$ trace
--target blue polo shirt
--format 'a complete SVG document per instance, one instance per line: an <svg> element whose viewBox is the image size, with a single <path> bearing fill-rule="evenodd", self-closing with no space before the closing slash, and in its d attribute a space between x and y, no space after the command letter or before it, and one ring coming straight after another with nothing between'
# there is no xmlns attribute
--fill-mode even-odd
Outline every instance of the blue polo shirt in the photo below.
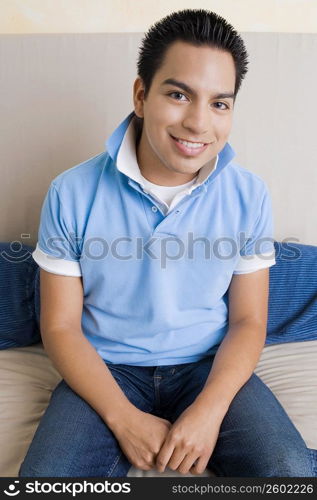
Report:
<svg viewBox="0 0 317 500"><path fill-rule="evenodd" d="M51 183L42 207L37 247L33 253L34 260L47 271L68 276L81 276L84 296L82 319L82 332L106 363L153 366L194 362L215 352L228 330L228 289L233 274L249 273L275 264L272 211L268 188L262 178L233 162L235 154L228 142L217 157L216 165L205 166L200 170L196 180L169 208L144 186L136 161L135 144L126 140L135 114L131 112L108 139L105 151L59 174Z"/></svg>

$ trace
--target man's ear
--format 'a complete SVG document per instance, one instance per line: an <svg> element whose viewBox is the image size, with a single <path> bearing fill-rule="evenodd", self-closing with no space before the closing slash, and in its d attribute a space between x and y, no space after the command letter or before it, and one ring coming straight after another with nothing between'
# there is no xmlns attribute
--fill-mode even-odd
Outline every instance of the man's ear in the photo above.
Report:
<svg viewBox="0 0 317 500"><path fill-rule="evenodd" d="M139 118L143 118L144 116L144 85L142 79L138 76L135 81L133 87L133 93L134 109L135 113Z"/></svg>

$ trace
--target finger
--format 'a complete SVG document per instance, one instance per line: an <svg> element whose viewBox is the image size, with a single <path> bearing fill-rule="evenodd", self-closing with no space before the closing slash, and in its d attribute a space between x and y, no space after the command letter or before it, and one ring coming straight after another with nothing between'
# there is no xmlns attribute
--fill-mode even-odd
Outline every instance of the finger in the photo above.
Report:
<svg viewBox="0 0 317 500"><path fill-rule="evenodd" d="M156 459L154 455L152 459L152 460L148 462L147 461L147 466L152 470L154 467L155 469Z"/></svg>
<svg viewBox="0 0 317 500"><path fill-rule="evenodd" d="M202 456L198 458L193 465L190 470L190 473L195 475L202 474L205 470L207 466L209 459L210 458L206 459L205 457Z"/></svg>
<svg viewBox="0 0 317 500"><path fill-rule="evenodd" d="M156 458L156 466L158 471L160 472L164 472L166 466L174 450L174 445L165 441L165 442L162 447Z"/></svg>
<svg viewBox="0 0 317 500"><path fill-rule="evenodd" d="M167 467L168 467L173 470L176 470L182 462L184 459L186 455L186 452L179 449L175 448L171 456L169 462L168 460Z"/></svg>
<svg viewBox="0 0 317 500"><path fill-rule="evenodd" d="M189 470L190 470L194 463L199 457L197 454L191 453L192 454L187 454L184 459L181 463L177 470L181 473L184 474L188 474Z"/></svg>

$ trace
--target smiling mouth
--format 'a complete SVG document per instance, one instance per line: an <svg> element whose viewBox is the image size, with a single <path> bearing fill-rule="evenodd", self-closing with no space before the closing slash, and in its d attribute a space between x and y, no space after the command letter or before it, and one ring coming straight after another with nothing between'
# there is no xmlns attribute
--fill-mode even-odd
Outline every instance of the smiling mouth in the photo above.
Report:
<svg viewBox="0 0 317 500"><path fill-rule="evenodd" d="M186 157L191 158L189 157L193 158L198 156L202 153L206 151L206 150L209 146L209 143L187 141L183 139L179 139L171 135L170 136L170 137L179 154Z"/></svg>
<svg viewBox="0 0 317 500"><path fill-rule="evenodd" d="M175 137L171 135L172 138L179 143L184 145L189 148L193 148L193 149L197 148L197 149L207 145L208 143L196 141L195 142Z"/></svg>

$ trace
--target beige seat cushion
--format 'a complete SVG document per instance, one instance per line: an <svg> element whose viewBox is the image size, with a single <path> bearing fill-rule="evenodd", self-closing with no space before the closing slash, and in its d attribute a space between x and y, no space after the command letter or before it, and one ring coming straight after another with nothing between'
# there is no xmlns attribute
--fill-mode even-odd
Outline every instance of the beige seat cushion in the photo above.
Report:
<svg viewBox="0 0 317 500"><path fill-rule="evenodd" d="M1 407L0 420L0 477L17 476L19 468L41 418L49 401L52 391L61 379L40 343L35 345L22 348L13 348L0 351L0 379L1 383L0 402ZM307 445L311 448L317 448L317 341L306 341L308 342L281 344L265 347L255 371L275 394L287 412L302 435ZM142 471L131 467L128 476L149 476L162 475L154 471ZM178 472L168 470L163 475L168 476L181 476ZM203 475L213 475L209 471Z"/></svg>

